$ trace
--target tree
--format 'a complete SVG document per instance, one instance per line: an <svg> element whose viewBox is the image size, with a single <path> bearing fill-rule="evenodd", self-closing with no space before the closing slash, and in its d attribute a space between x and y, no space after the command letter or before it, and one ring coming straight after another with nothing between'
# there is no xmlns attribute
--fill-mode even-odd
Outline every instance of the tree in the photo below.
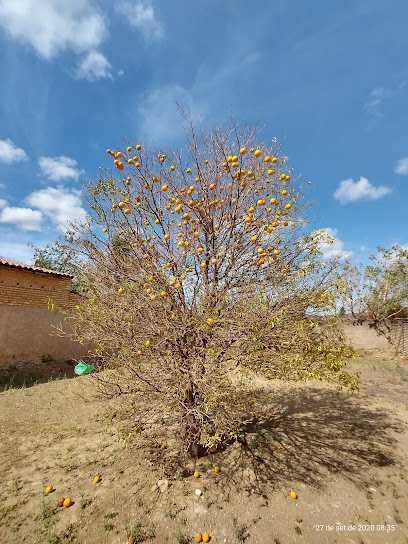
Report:
<svg viewBox="0 0 408 544"><path fill-rule="evenodd" d="M339 260L321 264L319 247L328 239L322 230L309 235L303 234L307 207L300 185L275 139L271 145L259 142L259 131L246 126L239 128L232 122L224 129L219 127L212 131L187 116L188 125L186 153L178 150L172 152L130 144L115 151L108 150L121 177L116 178L107 170L102 170L98 180L83 183L84 195L91 211L86 221L71 224L62 246L74 256L80 279L89 287L89 302L73 311L77 338L86 342L94 342L102 371L94 375L104 396L118 398L125 413L142 433L162 442L166 432L179 437L183 450L197 456L199 443L211 448L237 435L245 421L261 411L253 395L253 383L247 376L261 375L266 378L329 380L353 390L357 389L357 376L345 372L345 361L352 353L338 327L336 318L325 315L334 312L336 284L341 276Z"/></svg>
<svg viewBox="0 0 408 544"><path fill-rule="evenodd" d="M366 293L364 297L364 302L367 310L371 318L375 321L381 321L387 318L401 316L408 308L408 250L402 248L395 244L392 248L386 249L380 246L377 249L379 253L378 256L370 256L370 260L374 263L366 267L364 277L364 289Z"/></svg>
<svg viewBox="0 0 408 544"><path fill-rule="evenodd" d="M345 266L345 274L343 279L341 295L338 299L345 309L351 313L356 320L353 324L362 324L365 319L371 320L370 327L374 328L378 334L385 335L389 342L392 342L392 330L388 319L399 317L408 317L408 251L397 244L387 249L379 246L377 256L370 255L370 259L373 264L368 265L362 273L356 265L350 264Z"/></svg>
<svg viewBox="0 0 408 544"><path fill-rule="evenodd" d="M39 267L64 273L73 275L74 277L71 281L71 288L76 291L85 292L87 291L87 287L78 280L78 269L72 258L72 254L65 245L57 241L53 244L47 244L44 249L37 248L31 243L27 244L34 249L34 261L33 265Z"/></svg>

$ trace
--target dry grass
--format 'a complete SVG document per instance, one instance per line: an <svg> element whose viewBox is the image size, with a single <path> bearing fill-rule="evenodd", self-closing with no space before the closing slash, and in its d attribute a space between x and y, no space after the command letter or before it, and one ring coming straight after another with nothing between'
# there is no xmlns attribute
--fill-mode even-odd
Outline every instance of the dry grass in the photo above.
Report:
<svg viewBox="0 0 408 544"><path fill-rule="evenodd" d="M170 443L163 452L156 443L136 450L130 442L119 439L103 404L86 401L78 395L89 387L90 377L51 382L24 389L14 389L0 394L0 411L2 418L0 469L4 476L0 493L1 511L0 541L55 544L74 542L125 544L127 537L133 536L136 542L192 542L195 532L209 532L213 542L277 543L306 542L320 543L342 541L373 543L406 543L408 502L407 365L407 360L371 355L353 362L354 369L362 372L360 395L338 393L326 384L316 383L288 385L277 382L266 384L261 399L276 413L269 420L255 421L243 431L239 442L197 461L176 464ZM375 530L335 535L326 530L327 525L351 526L375 525ZM169 479L169 490L163 494L153 489L152 485L162 478ZM57 498L70 496L75 503L69 508L56 508ZM57 490L47 496L44 491L47 485L53 485ZM387 524L395 527L387 532L376 527ZM296 501L288 495L293 488L299 494ZM202 477L197 481L191 474L198 469ZM95 485L93 477L101 474L101 482ZM196 487L202 490L202 498L195 495ZM222 467L219 474L214 473L214 465Z"/></svg>

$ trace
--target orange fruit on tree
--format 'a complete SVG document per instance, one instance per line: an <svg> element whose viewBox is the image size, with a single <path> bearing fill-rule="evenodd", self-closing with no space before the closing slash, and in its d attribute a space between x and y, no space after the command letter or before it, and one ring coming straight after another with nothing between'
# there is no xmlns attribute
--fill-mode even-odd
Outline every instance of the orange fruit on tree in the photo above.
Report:
<svg viewBox="0 0 408 544"><path fill-rule="evenodd" d="M202 541L202 535L200 533L196 533L195 538L195 542L197 543L201 543Z"/></svg>
<svg viewBox="0 0 408 544"><path fill-rule="evenodd" d="M203 537L203 542L206 543L208 543L210 541L210 537L208 533L204 533L202 539Z"/></svg>
<svg viewBox="0 0 408 544"><path fill-rule="evenodd" d="M197 478L201 477L200 476L199 472L197 471L194 472L194 477Z"/></svg>
<svg viewBox="0 0 408 544"><path fill-rule="evenodd" d="M128 152L131 152L132 151L132 147L128 146L127 149Z"/></svg>
<svg viewBox="0 0 408 544"><path fill-rule="evenodd" d="M124 213L127 214L127 215L131 213L131 210L129 208L125 208L127 209L124 209Z"/></svg>
<svg viewBox="0 0 408 544"><path fill-rule="evenodd" d="M217 449L216 446L212 446L210 450L213 454L216 450Z"/></svg>
<svg viewBox="0 0 408 544"><path fill-rule="evenodd" d="M168 190L168 186L167 185L163 185L161 188L162 191L166 192Z"/></svg>
<svg viewBox="0 0 408 544"><path fill-rule="evenodd" d="M289 203L285 205L286 210L287 209L289 209L293 206Z"/></svg>
<svg viewBox="0 0 408 544"><path fill-rule="evenodd" d="M254 155L257 157L261 156L261 150L257 149L256 151L255 149Z"/></svg>
<svg viewBox="0 0 408 544"><path fill-rule="evenodd" d="M265 162L267 163L271 161L271 157L267 155L266 157L265 155L264 162Z"/></svg>
<svg viewBox="0 0 408 544"><path fill-rule="evenodd" d="M277 157L273 157L272 160L273 163L277 163L278 162L278 158Z"/></svg>
<svg viewBox="0 0 408 544"><path fill-rule="evenodd" d="M65 499L63 503L63 506L67 508L71 506L72 505L72 501L69 497Z"/></svg>
<svg viewBox="0 0 408 544"><path fill-rule="evenodd" d="M139 150L141 150L141 146L139 143L137 146L136 144L136 149Z"/></svg>
<svg viewBox="0 0 408 544"><path fill-rule="evenodd" d="M244 147L243 146L240 150L240 154L242 155L246 153L246 148Z"/></svg>

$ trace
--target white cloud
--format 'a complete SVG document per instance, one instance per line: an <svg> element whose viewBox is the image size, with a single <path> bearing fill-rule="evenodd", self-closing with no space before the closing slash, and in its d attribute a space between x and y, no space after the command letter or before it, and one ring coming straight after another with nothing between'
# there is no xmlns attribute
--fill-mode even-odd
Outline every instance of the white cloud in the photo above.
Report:
<svg viewBox="0 0 408 544"><path fill-rule="evenodd" d="M382 87L375 89L371 91L364 105L365 111L371 116L375 118L382 118L381 106L384 100L390 98L392 94L390 90Z"/></svg>
<svg viewBox="0 0 408 544"><path fill-rule="evenodd" d="M133 2L129 1L123 1L118 4L117 11L125 17L127 22L141 32L144 39L147 43L158 41L164 37L164 31L162 23L156 19L155 12L151 0L148 0L144 2L138 0Z"/></svg>
<svg viewBox="0 0 408 544"><path fill-rule="evenodd" d="M141 117L141 123L142 131L148 138L160 140L160 142L172 141L183 133L182 124L183 120L177 108L176 101L180 103L187 108L192 105L193 101L191 94L184 88L175 84L170 84L145 92L139 99L139 103L136 110Z"/></svg>
<svg viewBox="0 0 408 544"><path fill-rule="evenodd" d="M61 224L69 220L84 219L86 215L86 211L82 208L81 191L74 189L66 189L62 187L55 188L49 187L32 193L24 200L31 206L39 210L55 224L61 226Z"/></svg>
<svg viewBox="0 0 408 544"><path fill-rule="evenodd" d="M95 50L91 50L87 55L79 64L77 68L76 74L78 78L84 78L91 82L103 78L108 78L112 79L111 71L112 67L109 62L103 54Z"/></svg>
<svg viewBox="0 0 408 544"><path fill-rule="evenodd" d="M28 44L42 57L46 59L54 58L63 51L72 50L77 53L83 52L96 48L104 38L107 32L105 22L103 17L95 5L88 0L0 0L0 24L8 35L21 43Z"/></svg>
<svg viewBox="0 0 408 544"><path fill-rule="evenodd" d="M19 228L23 230L35 230L40 231L43 217L41 212L30 208L14 207L5 206L2 210L0 214L0 222L3 223L15 224Z"/></svg>
<svg viewBox="0 0 408 544"><path fill-rule="evenodd" d="M65 179L72 179L77 180L83 171L79 170L77 161L71 158L65 156L53 157L55 158L47 157L40 157L39 161L39 165L43 174L47 176L49 180L58 181Z"/></svg>
<svg viewBox="0 0 408 544"><path fill-rule="evenodd" d="M34 254L32 249L26 244L0 241L0 258L11 260L22 263L28 264L32 263Z"/></svg>
<svg viewBox="0 0 408 544"><path fill-rule="evenodd" d="M6 206L7 205L7 201L3 199L0 199L0 208L2 208Z"/></svg>
<svg viewBox="0 0 408 544"><path fill-rule="evenodd" d="M408 157L406 157L399 160L395 168L394 169L394 173L404 175L408 175Z"/></svg>
<svg viewBox="0 0 408 544"><path fill-rule="evenodd" d="M374 187L367 178L361 176L359 181L354 182L352 178L341 181L333 195L336 200L343 204L360 200L376 200L391 192L391 188L383 186Z"/></svg>
<svg viewBox="0 0 408 544"><path fill-rule="evenodd" d="M11 164L17 162L25 161L29 159L28 158L24 150L16 146L11 140L7 138L6 140L0 140L0 162L3 162L7 164ZM0 7L1 5L1 0L0 1Z"/></svg>
<svg viewBox="0 0 408 544"><path fill-rule="evenodd" d="M324 260L328 260L340 254L342 259L349 258L354 254L350 251L344 251L344 242L337 238L337 229L325 228L325 230L329 237L335 238L335 242L333 244L325 243L321 244L322 257Z"/></svg>

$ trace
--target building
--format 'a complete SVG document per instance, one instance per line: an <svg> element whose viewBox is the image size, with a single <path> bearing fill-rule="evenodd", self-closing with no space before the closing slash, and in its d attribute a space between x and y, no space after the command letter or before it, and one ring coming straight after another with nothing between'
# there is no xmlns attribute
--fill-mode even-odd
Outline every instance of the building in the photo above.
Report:
<svg viewBox="0 0 408 544"><path fill-rule="evenodd" d="M47 299L52 299L57 306L67 309L73 306L83 304L86 299L77 292L71 290L71 283L72 275L4 259L0 259L0 365L5 366L20 362L36 362L52 358L56 361L64 361L70 359L78 359L87 355L87 348L67 337L60 337L55 335L55 326L62 324L63 330L69 332L69 325L63 321L64 316L57 311L53 313L48 309Z"/></svg>

